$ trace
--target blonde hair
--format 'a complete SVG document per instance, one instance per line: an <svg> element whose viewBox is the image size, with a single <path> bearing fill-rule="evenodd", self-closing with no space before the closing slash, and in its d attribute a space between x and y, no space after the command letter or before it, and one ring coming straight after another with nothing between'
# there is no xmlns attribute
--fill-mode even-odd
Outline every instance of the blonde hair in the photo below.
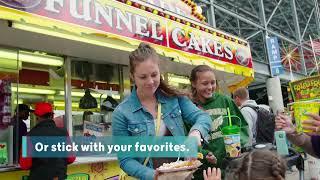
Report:
<svg viewBox="0 0 320 180"><path fill-rule="evenodd" d="M151 60L156 61L158 64L159 66L159 57L155 50L148 44L146 43L140 43L139 47L130 53L129 57L130 71L130 72L133 77L133 73L134 75L136 65L150 59ZM181 96L186 95L185 93L181 92L174 88L169 86L163 79L160 75L160 84L158 88L159 90L167 96L169 97L176 96Z"/></svg>
<svg viewBox="0 0 320 180"><path fill-rule="evenodd" d="M233 97L238 97L242 100L246 100L249 99L249 93L247 89L247 88L242 87L240 88L239 88L233 92Z"/></svg>

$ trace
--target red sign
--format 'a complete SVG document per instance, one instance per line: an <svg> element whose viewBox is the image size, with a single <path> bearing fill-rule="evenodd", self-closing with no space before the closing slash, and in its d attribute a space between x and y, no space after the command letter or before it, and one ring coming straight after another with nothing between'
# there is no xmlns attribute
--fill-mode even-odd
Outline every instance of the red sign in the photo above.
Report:
<svg viewBox="0 0 320 180"><path fill-rule="evenodd" d="M0 0L0 5L28 12L34 14L70 23L97 30L102 33L110 33L159 45L202 56L208 57L215 61L222 61L247 67L252 68L252 62L250 48L245 42L229 35L209 29L209 27L197 25L193 23L184 23L173 21L177 19L170 15L170 19L163 17L163 13L156 10L148 11L142 9L136 8L137 4L125 4L120 2L109 0L38 0L34 1L24 0Z"/></svg>
<svg viewBox="0 0 320 180"><path fill-rule="evenodd" d="M228 63L237 64L248 67L252 67L252 61L250 52L250 48L244 48L235 42L234 41L230 41L216 35L215 36L209 33L197 30L197 29L186 26L181 26L178 22L168 21L169 39L169 47L187 52L204 56L217 60L228 62Z"/></svg>

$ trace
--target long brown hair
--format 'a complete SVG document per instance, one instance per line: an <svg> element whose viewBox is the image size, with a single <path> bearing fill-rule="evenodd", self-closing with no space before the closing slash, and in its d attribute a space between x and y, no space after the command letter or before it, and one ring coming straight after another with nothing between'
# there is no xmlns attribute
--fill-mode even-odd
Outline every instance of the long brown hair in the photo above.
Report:
<svg viewBox="0 0 320 180"><path fill-rule="evenodd" d="M140 43L139 47L130 53L129 57L130 63L130 73L132 77L135 71L135 68L138 63L141 63L147 60L147 59L151 59L157 62L159 66L159 57L155 50L148 44L146 43ZM162 76L160 76L160 84L158 88L159 90L167 96L171 97L174 96L182 96L186 94L182 92L181 92L174 88L170 86L163 80Z"/></svg>
<svg viewBox="0 0 320 180"><path fill-rule="evenodd" d="M191 84L195 82L196 82L198 78L197 75L198 72L205 72L209 71L213 73L214 75L214 72L212 68L210 66L206 65L200 65L196 66L196 67L192 69L190 77L189 81L190 79ZM196 88L195 88L191 85L191 90L193 99L195 100L196 95L197 91L196 93Z"/></svg>
<svg viewBox="0 0 320 180"><path fill-rule="evenodd" d="M226 179L228 180L232 179L243 180L283 180L285 179L286 165L285 161L279 156L275 153L268 150L256 150L246 154L233 171L233 173L226 173L228 174Z"/></svg>

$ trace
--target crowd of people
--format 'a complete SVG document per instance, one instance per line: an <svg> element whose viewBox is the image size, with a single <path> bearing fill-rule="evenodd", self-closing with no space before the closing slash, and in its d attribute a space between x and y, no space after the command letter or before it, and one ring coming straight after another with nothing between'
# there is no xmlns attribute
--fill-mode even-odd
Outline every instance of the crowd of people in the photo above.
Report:
<svg viewBox="0 0 320 180"><path fill-rule="evenodd" d="M258 105L255 101L250 99L247 88L241 88L235 91L233 95L234 99L216 92L217 86L217 81L213 70L208 65L199 65L192 70L190 75L191 89L191 93L187 94L172 88L165 83L162 78L159 66L159 58L154 49L149 44L141 43L139 47L131 53L129 57L130 63L130 76L133 81L135 86L130 96L121 103L114 111L112 120L113 136L173 136L184 135L195 136L199 139L198 143L205 158L202 165L198 171L194 173L195 179L202 179L215 180L224 177L231 179L285 179L286 163L282 158L273 152L269 151L257 150L244 154L238 159L238 163L230 172L223 169L223 161L227 156L221 129L226 126L228 122L224 119L227 115L227 109L229 109L231 114L237 117L236 125L240 126L241 147L253 146L257 141L257 121L259 121L259 112L257 108L272 114L271 109L265 105ZM156 179L161 175L156 169L164 162L172 161L172 159L137 158L123 157L119 159L120 165L127 177L132 176L139 179ZM277 130L282 130L286 132L289 139L293 143L303 147L309 153L318 157L320 152L319 143L320 143L319 136L315 135L311 136L304 134L299 134L295 133L295 129L291 123L291 119L283 114L279 113L276 117L272 125ZM309 115L314 120L306 121L306 127L316 132L319 132L320 120L318 115ZM162 112L168 116L162 116L160 121L157 113ZM186 126L189 131L185 132L182 127ZM162 108L160 112L158 108Z"/></svg>
<svg viewBox="0 0 320 180"><path fill-rule="evenodd" d="M19 104L16 109L15 114L13 118L14 126L14 132L15 136L18 136L19 144L15 144L16 150L17 150L18 158L21 169L26 170L30 170L29 177L30 180L37 180L41 179L46 180L63 180L67 178L67 165L73 163L76 159L75 155L71 155L65 158L61 157L51 158L38 158L30 157L30 155L26 157L22 157L22 137L25 136L29 137L40 136L59 136L66 137L70 143L69 134L65 128L58 127L53 119L54 116L52 104L45 102L40 102L35 104L35 109L31 110L28 105L24 104ZM24 121L28 119L30 115L31 111L36 117L36 125L27 133L27 127Z"/></svg>
<svg viewBox="0 0 320 180"><path fill-rule="evenodd" d="M258 104L249 98L249 91L245 88L238 88L233 95L233 99L228 96L221 94L217 91L217 80L213 69L206 65L198 65L190 73L191 93L182 92L166 84L161 75L159 66L160 60L155 50L149 44L141 43L138 48L129 54L130 77L134 83L134 87L130 95L117 106L112 115L112 136L189 136L195 137L204 157L203 164L194 174L195 179L218 180L222 178L243 180L248 179L285 179L286 165L285 161L275 153L267 150L255 150L243 154L229 165L229 171L224 168L223 163L227 155L221 129L229 125L226 119L228 112L238 119L233 123L240 127L241 148L252 146L258 142L257 127L259 116L257 109L262 108L266 111L272 113L268 106ZM37 103L34 111L25 105L18 105L15 119L19 120L18 126L19 145L23 136L68 136L68 132L64 129L58 128L53 120L53 112L52 105L48 103ZM290 116L278 112L275 118L274 129L285 131L289 140L298 146L303 147L306 152L316 157L320 157L320 136L316 135L320 132L320 114L309 114L310 120L304 122L304 128L311 130L313 134L297 133ZM28 158L20 157L20 164L22 169L30 169L30 179L66 179L67 164L72 163L76 158L72 156L67 158ZM133 177L144 180L157 179L161 174L156 169L163 164L177 160L170 158L143 158L119 157L119 163L125 177ZM37 116L37 125L27 134L26 124L22 121L28 118L30 111Z"/></svg>

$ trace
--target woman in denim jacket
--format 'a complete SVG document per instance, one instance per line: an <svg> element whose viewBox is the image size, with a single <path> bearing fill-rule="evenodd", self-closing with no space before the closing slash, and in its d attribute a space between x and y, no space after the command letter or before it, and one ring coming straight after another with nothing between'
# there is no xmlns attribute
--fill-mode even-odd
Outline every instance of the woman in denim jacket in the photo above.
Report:
<svg viewBox="0 0 320 180"><path fill-rule="evenodd" d="M114 111L112 117L112 132L113 136L155 136L155 122L157 118L157 105L161 102L161 107L162 117L160 125L159 136L185 136L187 133L184 127L184 123L193 124L188 136L195 136L198 140L198 145L201 145L200 139L207 136L208 132L211 127L211 120L208 114L199 109L183 94L167 86L160 76L159 63L159 58L154 49L149 44L141 43L137 49L131 53L129 57L130 61L130 75L136 86L129 97L124 100ZM144 167L144 158L135 158L123 157L119 159L121 168L129 175L141 179L154 179L156 173L155 169L161 164L150 159Z"/></svg>

